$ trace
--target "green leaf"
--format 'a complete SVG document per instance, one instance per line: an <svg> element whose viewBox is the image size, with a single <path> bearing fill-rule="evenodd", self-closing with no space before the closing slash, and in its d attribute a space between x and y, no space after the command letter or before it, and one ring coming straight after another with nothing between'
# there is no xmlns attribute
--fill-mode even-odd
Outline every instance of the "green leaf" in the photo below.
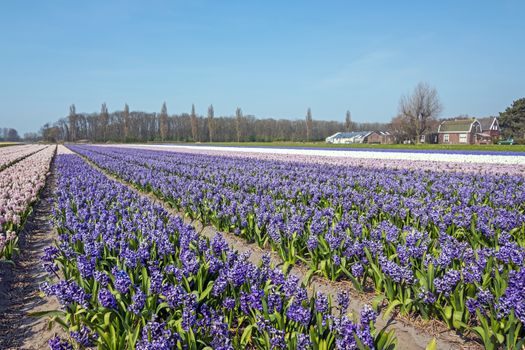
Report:
<svg viewBox="0 0 525 350"><path fill-rule="evenodd" d="M131 341L130 341L132 348L135 348L135 345L137 341L140 334L141 329L142 328L137 326L131 335Z"/></svg>
<svg viewBox="0 0 525 350"><path fill-rule="evenodd" d="M169 310L169 306L167 302L163 302L159 304L156 309L156 314L160 314L158 313L164 308L168 308Z"/></svg>
<svg viewBox="0 0 525 350"><path fill-rule="evenodd" d="M109 312L107 312L104 316L104 325L105 327L109 327L109 326L111 322L111 313L112 315L111 311Z"/></svg>
<svg viewBox="0 0 525 350"><path fill-rule="evenodd" d="M309 285L311 280L313 276L316 272L315 270L311 269L309 269L304 278L303 281L306 284L304 285Z"/></svg>
<svg viewBox="0 0 525 350"><path fill-rule="evenodd" d="M112 326L110 326L110 332L112 343L112 349L118 350L118 338L117 333L114 327Z"/></svg>
<svg viewBox="0 0 525 350"><path fill-rule="evenodd" d="M413 299L409 298L405 299L403 302L403 306L405 309L409 307L413 303Z"/></svg>
<svg viewBox="0 0 525 350"><path fill-rule="evenodd" d="M437 350L437 341L435 337L427 344L427 345L425 349L426 350Z"/></svg>
<svg viewBox="0 0 525 350"><path fill-rule="evenodd" d="M374 297L371 303L374 310L377 312L380 304L384 303L383 302L386 298L385 296L381 294L382 295L376 295L378 296Z"/></svg>
<svg viewBox="0 0 525 350"><path fill-rule="evenodd" d="M525 338L524 338L520 340L516 343L516 344L514 348L514 349L519 350L524 348L525 346Z"/></svg>
<svg viewBox="0 0 525 350"><path fill-rule="evenodd" d="M69 327L69 325L61 318L56 316L52 318L51 317L49 324L50 328L52 328L52 324L54 323L58 323L65 331L68 331Z"/></svg>
<svg viewBox="0 0 525 350"><path fill-rule="evenodd" d="M355 288L359 291L363 291L362 285L361 284L342 264L341 267L341 268L344 273L345 273L346 277L350 279L354 287Z"/></svg>
<svg viewBox="0 0 525 350"><path fill-rule="evenodd" d="M204 300L209 294L212 291L213 287L213 283L211 280L208 284L207 288L199 295L199 297L198 301L200 302Z"/></svg>
<svg viewBox="0 0 525 350"><path fill-rule="evenodd" d="M446 306L443 310L443 312L445 316L446 320L451 320L452 318L453 310L451 306Z"/></svg>
<svg viewBox="0 0 525 350"><path fill-rule="evenodd" d="M63 317L67 314L63 311L59 310L47 310L45 311L31 312L27 314L31 317L36 317L38 318L46 316L58 316Z"/></svg>
<svg viewBox="0 0 525 350"><path fill-rule="evenodd" d="M490 344L489 336L488 335L485 331L483 327L479 326L477 326L472 328L483 340L485 346L487 347L487 344Z"/></svg>
<svg viewBox="0 0 525 350"><path fill-rule="evenodd" d="M241 337L241 346L246 347L251 340L251 334L254 327L254 325L248 325L245 329Z"/></svg>
<svg viewBox="0 0 525 350"><path fill-rule="evenodd" d="M391 314L395 307L402 304L401 301L397 300L395 300L391 302L390 303L386 309L382 318L384 319L382 320L387 320L390 314Z"/></svg>

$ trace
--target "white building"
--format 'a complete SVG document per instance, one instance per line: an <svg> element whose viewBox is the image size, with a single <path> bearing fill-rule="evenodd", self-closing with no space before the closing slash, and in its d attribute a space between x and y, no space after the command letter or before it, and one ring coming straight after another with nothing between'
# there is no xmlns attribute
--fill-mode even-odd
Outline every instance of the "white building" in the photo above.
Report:
<svg viewBox="0 0 525 350"><path fill-rule="evenodd" d="M367 137L373 132L369 131L360 131L358 132L339 132L326 138L325 141L326 143L341 144L362 143L365 143Z"/></svg>

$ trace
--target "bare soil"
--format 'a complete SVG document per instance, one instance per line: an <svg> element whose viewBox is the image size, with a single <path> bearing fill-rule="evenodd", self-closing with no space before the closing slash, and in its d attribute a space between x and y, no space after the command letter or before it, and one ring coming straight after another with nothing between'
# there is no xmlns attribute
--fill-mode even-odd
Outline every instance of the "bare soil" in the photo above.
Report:
<svg viewBox="0 0 525 350"><path fill-rule="evenodd" d="M39 289L40 284L46 280L47 274L42 266L41 259L44 252L44 248L52 244L56 238L56 234L50 222L53 203L53 194L55 187L55 178L53 173L47 180L40 198L33 206L33 211L19 235L19 253L16 257L14 263L0 262L0 349L44 349L48 348L47 342L57 333L62 333L61 329L56 325L49 327L48 318L38 318L30 316L29 313L40 311L55 310L61 307L56 299L43 296Z"/></svg>
<svg viewBox="0 0 525 350"><path fill-rule="evenodd" d="M376 327L381 329L393 330L398 340L398 349L417 350L425 349L435 336L437 343L437 349L449 350L456 349L483 349L482 345L470 337L465 336L448 329L445 324L439 321L427 321L395 314L384 320L381 313L377 318ZM186 223L192 224L198 233L212 239L219 232L224 238L230 247L240 253L250 252L250 261L258 265L265 254L269 254L273 265L278 266L284 263L277 253L269 249L262 249L255 243L249 243L242 238L230 233L220 232L212 226L204 224L198 220L192 220L183 213L176 210L152 193L138 190L133 186L98 166L82 155L78 155L95 168L110 178L128 187L135 192L162 206L173 215L183 217ZM310 294L319 291L331 296L334 306L338 291L344 290L352 295L349 308L353 314L358 315L365 304L370 304L375 295L371 293L358 292L349 281L332 281L316 276L311 279L308 289ZM303 280L307 279L308 267L297 264L291 267L290 272Z"/></svg>

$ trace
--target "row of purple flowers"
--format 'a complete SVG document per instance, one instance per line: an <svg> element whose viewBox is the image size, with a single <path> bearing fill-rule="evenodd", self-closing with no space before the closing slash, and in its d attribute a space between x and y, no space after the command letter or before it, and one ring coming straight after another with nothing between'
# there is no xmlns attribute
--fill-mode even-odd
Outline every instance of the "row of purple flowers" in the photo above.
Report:
<svg viewBox="0 0 525 350"><path fill-rule="evenodd" d="M338 294L338 307L333 307L330 298L320 293L310 296L295 276L288 276L276 268L272 268L265 257L259 267L249 262L247 256L230 249L220 234L211 241L199 236L191 226L184 224L181 218L172 216L162 208L95 170L76 155L58 155L56 163L58 178L54 224L60 235L57 244L46 249L44 264L51 276L57 275L58 281L44 285L43 289L47 294L56 296L62 303L61 322L69 331L70 339L53 338L50 344L53 349L69 348L70 341L81 347L95 346L106 349L136 348L141 349L203 348L224 349L242 348L275 349L345 349L392 348L396 341L391 334L374 330L375 313L370 307L362 310L360 320L347 316L348 293Z"/></svg>
<svg viewBox="0 0 525 350"><path fill-rule="evenodd" d="M214 224L219 229L236 233L263 246L271 246L289 263L303 261L316 273L332 279L345 278L352 280L358 289L373 287L394 305L407 313L417 312L427 318L436 317L445 321L451 328L476 330L487 347L517 343L513 338L504 338L510 333L522 337L525 312L520 306L525 302L525 290L519 288L524 278L523 266L525 259L525 191L524 178L520 176L499 176L365 168L261 160L250 158L84 146L73 148L107 170L144 189L150 190L189 215Z"/></svg>

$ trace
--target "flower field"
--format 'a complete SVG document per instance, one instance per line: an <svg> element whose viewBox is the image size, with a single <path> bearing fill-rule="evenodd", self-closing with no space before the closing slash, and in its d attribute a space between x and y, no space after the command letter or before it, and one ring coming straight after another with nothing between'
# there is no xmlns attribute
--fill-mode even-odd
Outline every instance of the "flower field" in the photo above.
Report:
<svg viewBox="0 0 525 350"><path fill-rule="evenodd" d="M2 164L9 164L16 162L12 165L0 171L0 259L11 259L17 245L17 233L20 229L31 211L31 204L36 200L40 190L43 188L48 174L51 161L55 153L56 146L40 147L42 146L12 146L0 150L2 152L11 148L18 148L9 153L1 155L7 155L2 160ZM24 158L17 162L15 161L20 158Z"/></svg>
<svg viewBox="0 0 525 350"><path fill-rule="evenodd" d="M367 162L363 165L312 161L294 162L260 158L88 146L72 146L71 148L122 179L156 195L193 218L213 224L217 229L235 234L277 252L289 264L301 263L309 267L311 273L333 280L344 279L351 281L357 290L373 290L388 302L387 314L396 309L403 313L443 321L451 328L475 333L487 349L502 347L519 349L523 345L525 315L525 178L519 170L521 160L495 172L490 171L492 164L466 166L479 171L461 171L461 166L435 171L428 168L416 169L413 163L397 162L397 167L384 167L382 163ZM92 186L76 184L81 175L61 165L62 181L60 188L70 188L67 193L60 192L57 226L63 231L63 249L53 255L67 275L76 278L77 285L92 294L84 303L88 310L94 306L95 294L101 299L108 298L124 308L134 296L131 286L150 278L156 268L140 268L139 261L157 261L165 280L178 275L163 272L164 264L183 268L187 248L183 248L186 233L180 224L174 226L179 251L169 260L159 251L165 242L158 243L164 229L144 222L130 224L124 232L116 223L124 217L135 217L137 212L105 214L108 208L120 209L120 203L133 204L124 197L107 203L120 192L98 189L102 180L94 181ZM227 287L225 298L235 298L235 309L252 328L234 325L233 329L253 329L252 346L264 348L263 339L270 341L284 329L293 347L307 333L308 323L294 320L291 330L279 328L269 313L255 313L251 316L238 309L261 290L254 286L270 285L269 289L284 292L284 288L271 279L260 284L249 282L239 295ZM76 253L87 254L81 266L99 264L94 254L109 254L104 268L109 274L107 288L92 278L88 287L82 284L79 263L67 258ZM172 321L162 317L159 321L143 318L144 334L125 335L145 345L145 337ZM212 256L231 266L238 261L229 262L226 253L223 260L209 252L209 246L199 244L189 245L194 260ZM123 297L118 290L118 277L126 264L123 260L129 259L133 268L124 270L129 281ZM225 278L208 270L204 273L213 279L210 295ZM310 322L314 322L315 300L302 299L300 307L305 309L310 302ZM214 300L210 308L222 316L222 324L231 318ZM179 323L169 335L190 336ZM343 339L340 329L341 324L334 321L335 337L335 341ZM241 346L243 338L230 339L234 347ZM158 235L139 238L153 229L159 231ZM145 242L155 242L142 253L140 247ZM264 332L268 318L275 331ZM133 256L129 258L121 252L126 245ZM167 224L169 219L156 219L154 225ZM127 237L126 243L120 241L130 230L138 233ZM96 233L91 246L84 237ZM326 338L310 334L309 342ZM209 286L197 287L196 298ZM126 317L135 318L129 313L119 319L122 328ZM362 341L370 345L370 337L358 337ZM76 309L68 314L74 324ZM115 271L112 257L119 252L121 259L115 259ZM78 214L79 208L90 208L86 213ZM202 326L202 340L209 328ZM103 238L103 245L99 237L104 234L117 234ZM355 322L352 329L364 330ZM149 229L131 229L135 225ZM78 309L82 301L72 303ZM87 253L86 245L95 252Z"/></svg>
<svg viewBox="0 0 525 350"><path fill-rule="evenodd" d="M315 149L285 149L237 147L222 147L159 145L119 145L119 148L143 149L184 153L243 158L253 158L261 160L295 162L304 163L314 163L343 166L412 170L429 171L441 171L493 175L521 175L525 173L525 154L497 152L499 154L473 154L469 152L440 153L434 152L426 154L403 151L358 151L349 151L339 150L331 151Z"/></svg>
<svg viewBox="0 0 525 350"><path fill-rule="evenodd" d="M19 145L14 146L4 147L0 148L0 170L1 170L7 167L11 164L27 156L42 150L46 146L36 145Z"/></svg>
<svg viewBox="0 0 525 350"><path fill-rule="evenodd" d="M375 313L371 308L364 308L358 317L347 315L348 294L338 294L337 307L332 307L332 300L319 292L311 297L295 276L283 274L280 269L273 269L265 257L258 267L247 261L247 256L238 254L228 246L219 234L212 241L200 237L190 225L185 225L180 217L171 216L163 208L104 175L75 155L58 155L56 159L57 191L53 222L60 236L56 246L48 247L43 260L47 271L57 278L41 288L49 295L57 296L64 308L54 313L68 330L76 346L96 346L102 349L243 349L316 349L393 348L396 339L389 333L375 331L374 327ZM71 348L67 340L56 337L50 343L52 349Z"/></svg>

